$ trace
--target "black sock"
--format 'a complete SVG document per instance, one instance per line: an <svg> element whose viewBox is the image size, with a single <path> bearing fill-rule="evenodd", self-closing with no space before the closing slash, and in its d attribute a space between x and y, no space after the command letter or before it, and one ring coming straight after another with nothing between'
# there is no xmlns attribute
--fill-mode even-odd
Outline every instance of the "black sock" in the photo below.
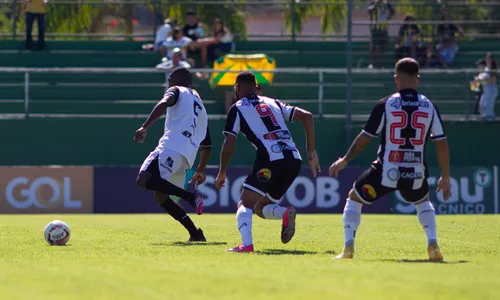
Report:
<svg viewBox="0 0 500 300"><path fill-rule="evenodd" d="M178 204L178 203L169 198L161 205L165 210L165 211L169 213L172 217L183 225L189 233L192 236L197 235L196 234L198 230L190 218L187 214L183 207Z"/></svg>
<svg viewBox="0 0 500 300"><path fill-rule="evenodd" d="M193 198L194 194L179 187L165 180L155 176L153 176L147 180L145 186L146 189L156 191L165 194L177 196L187 201Z"/></svg>

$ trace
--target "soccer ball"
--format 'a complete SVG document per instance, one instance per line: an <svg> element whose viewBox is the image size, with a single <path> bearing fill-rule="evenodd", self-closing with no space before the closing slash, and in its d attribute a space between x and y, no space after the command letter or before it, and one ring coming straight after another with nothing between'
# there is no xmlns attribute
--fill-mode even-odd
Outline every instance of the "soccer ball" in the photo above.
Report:
<svg viewBox="0 0 500 300"><path fill-rule="evenodd" d="M68 225L64 222L59 220L54 220L48 224L45 228L44 233L44 237L46 241L49 245L65 245L69 241L70 237L70 229Z"/></svg>

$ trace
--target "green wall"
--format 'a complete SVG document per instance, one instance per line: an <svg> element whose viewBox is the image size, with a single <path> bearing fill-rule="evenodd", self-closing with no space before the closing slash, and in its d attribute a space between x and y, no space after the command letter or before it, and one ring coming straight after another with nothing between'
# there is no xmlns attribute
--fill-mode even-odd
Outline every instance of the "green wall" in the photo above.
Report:
<svg viewBox="0 0 500 300"><path fill-rule="evenodd" d="M123 119L74 119L39 119L17 120L0 120L0 165L140 165L149 152L153 150L162 132L162 120L157 123L150 131L144 144L135 144L131 137L143 120ZM449 138L452 166L491 165L500 164L498 150L500 143L495 137L500 137L500 124L496 123L454 122L445 124ZM343 120L316 120L316 143L322 165L328 165L345 151L345 124ZM231 165L252 165L255 151L241 135ZM225 121L210 121L213 144L213 154L209 164L217 164L220 149L223 139L221 132ZM375 139L365 152L353 162L353 165L367 166L375 157L377 142ZM299 122L289 125L299 149L304 153L305 143L304 133ZM434 148L430 144L427 155L429 165L435 165ZM353 138L361 128L360 124L353 127Z"/></svg>

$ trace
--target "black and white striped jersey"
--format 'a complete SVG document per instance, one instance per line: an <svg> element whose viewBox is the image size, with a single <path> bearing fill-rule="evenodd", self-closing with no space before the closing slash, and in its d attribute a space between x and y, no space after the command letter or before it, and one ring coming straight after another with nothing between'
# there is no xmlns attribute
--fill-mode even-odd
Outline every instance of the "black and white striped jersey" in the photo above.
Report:
<svg viewBox="0 0 500 300"><path fill-rule="evenodd" d="M252 95L252 96L241 99L234 104L230 109L228 113L225 128L223 133L236 135L241 131L257 150L257 158L267 159L271 161L279 160L284 158L286 153L292 154L295 159L301 159L300 154L295 145L285 122L285 120L292 122L296 108L277 100L262 96Z"/></svg>
<svg viewBox="0 0 500 300"><path fill-rule="evenodd" d="M425 146L429 137L433 140L445 139L446 135L438 109L423 95L412 89L405 89L381 100L374 107L363 132L373 137L380 136L381 140L377 155L377 159L372 166L377 169L382 171L382 185L392 188L398 188L417 189L421 187L428 174L424 158Z"/></svg>

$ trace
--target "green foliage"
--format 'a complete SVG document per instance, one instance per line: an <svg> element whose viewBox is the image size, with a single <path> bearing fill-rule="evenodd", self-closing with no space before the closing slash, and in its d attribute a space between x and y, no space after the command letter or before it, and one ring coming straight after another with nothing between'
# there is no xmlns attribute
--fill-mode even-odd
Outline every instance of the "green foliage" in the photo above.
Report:
<svg viewBox="0 0 500 300"><path fill-rule="evenodd" d="M165 17L177 20L178 24L184 24L185 20L185 14L190 11L195 12L199 21L207 25L209 30L213 29L213 23L215 18L220 18L228 29L235 35L239 36L240 39L245 39L247 31L245 22L246 16L245 9L246 11L246 1L242 0L236 1L242 4L226 5L197 5L195 0L187 1L182 4L175 4L169 5L168 2L161 2L159 6L160 8L159 12L165 12ZM189 2L191 4L184 4Z"/></svg>

